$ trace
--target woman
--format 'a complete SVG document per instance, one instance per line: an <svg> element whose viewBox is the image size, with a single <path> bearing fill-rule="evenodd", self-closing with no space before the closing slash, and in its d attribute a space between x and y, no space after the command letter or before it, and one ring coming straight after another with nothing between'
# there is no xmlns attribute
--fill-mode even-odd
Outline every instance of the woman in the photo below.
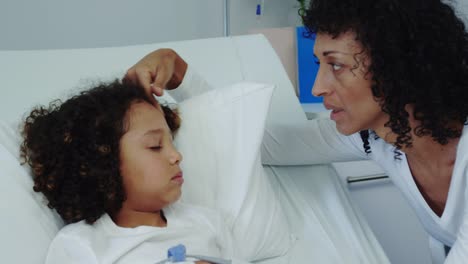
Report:
<svg viewBox="0 0 468 264"><path fill-rule="evenodd" d="M302 124L282 126L278 125L267 128L263 146L262 159L265 164L304 164L350 160L358 158L373 159L386 171L414 209L424 227L431 236L444 244L449 252L445 263L465 263L468 259L468 227L467 196L468 132L466 119L468 115L468 36L463 23L449 5L438 0L312 0L302 19L310 33L316 33L314 53L320 65L312 93L323 97L325 107L331 111L330 120L309 121ZM159 50L148 55L129 70L126 78L142 85L149 94L162 95L162 88L175 89L183 78L187 66L177 54L168 50Z"/></svg>

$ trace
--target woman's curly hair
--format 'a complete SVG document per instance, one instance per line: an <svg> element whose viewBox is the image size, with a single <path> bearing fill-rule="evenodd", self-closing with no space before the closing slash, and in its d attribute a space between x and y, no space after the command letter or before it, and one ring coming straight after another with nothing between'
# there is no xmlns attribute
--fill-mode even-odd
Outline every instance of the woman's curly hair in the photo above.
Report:
<svg viewBox="0 0 468 264"><path fill-rule="evenodd" d="M363 50L371 60L368 70L372 75L372 91L374 96L381 104L382 110L391 117L385 125L398 135L395 145L397 150L412 145L411 130L405 105L414 104L414 117L422 123L413 130L416 136L428 135L441 144L447 144L449 139L461 137L461 130L453 124L465 124L468 114L468 36L463 21L457 17L451 6L438 0L311 0L309 8L303 12L302 20L309 33L325 33L336 37L348 31L356 32L356 40L362 44ZM361 133L367 153L369 133Z"/></svg>
<svg viewBox="0 0 468 264"><path fill-rule="evenodd" d="M131 84L115 80L114 82L100 84L95 87L69 99L63 103L58 100L53 102L47 107L40 106L33 109L25 121L23 131L24 140L21 146L21 156L32 168L34 184L34 191L43 193L47 199L49 207L55 209L66 223L72 223L85 220L89 223L93 223L104 213L114 214L120 209L125 198L124 188L120 171L119 150L119 142L127 127L126 115L127 111L133 103L143 101L150 103L142 89ZM179 128L180 120L176 112L163 105L166 120L173 134Z"/></svg>

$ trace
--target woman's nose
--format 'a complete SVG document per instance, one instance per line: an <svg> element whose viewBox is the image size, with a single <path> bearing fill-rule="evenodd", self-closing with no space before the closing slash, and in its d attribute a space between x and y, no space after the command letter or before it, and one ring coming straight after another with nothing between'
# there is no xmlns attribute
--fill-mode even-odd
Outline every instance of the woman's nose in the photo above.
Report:
<svg viewBox="0 0 468 264"><path fill-rule="evenodd" d="M320 67L319 70L317 73L315 81L311 91L312 95L319 97L327 95L329 92L330 91L326 81L325 78L323 71L320 70Z"/></svg>

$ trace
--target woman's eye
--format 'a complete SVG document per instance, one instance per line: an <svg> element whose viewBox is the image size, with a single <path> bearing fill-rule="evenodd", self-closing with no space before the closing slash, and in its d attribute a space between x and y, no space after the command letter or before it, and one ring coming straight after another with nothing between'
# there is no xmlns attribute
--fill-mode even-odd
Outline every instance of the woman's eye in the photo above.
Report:
<svg viewBox="0 0 468 264"><path fill-rule="evenodd" d="M333 70L336 71L340 70L342 67L342 65L332 63L329 65L331 65Z"/></svg>

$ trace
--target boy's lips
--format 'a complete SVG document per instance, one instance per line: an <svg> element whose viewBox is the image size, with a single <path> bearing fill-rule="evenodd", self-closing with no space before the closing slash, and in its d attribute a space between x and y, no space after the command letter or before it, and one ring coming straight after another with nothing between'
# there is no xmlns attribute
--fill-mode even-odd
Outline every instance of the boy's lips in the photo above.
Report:
<svg viewBox="0 0 468 264"><path fill-rule="evenodd" d="M171 178L172 181L174 181L179 184L182 185L184 181L183 174L184 173L180 172L178 173Z"/></svg>

